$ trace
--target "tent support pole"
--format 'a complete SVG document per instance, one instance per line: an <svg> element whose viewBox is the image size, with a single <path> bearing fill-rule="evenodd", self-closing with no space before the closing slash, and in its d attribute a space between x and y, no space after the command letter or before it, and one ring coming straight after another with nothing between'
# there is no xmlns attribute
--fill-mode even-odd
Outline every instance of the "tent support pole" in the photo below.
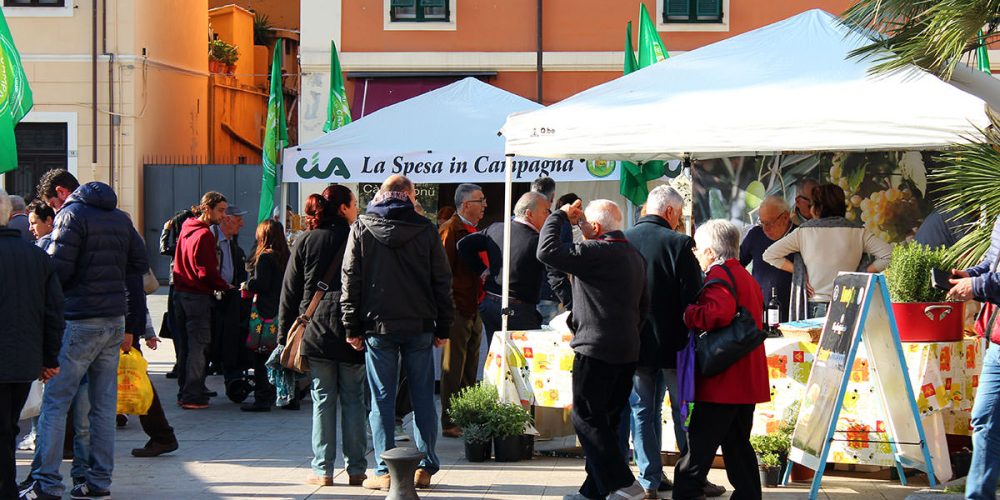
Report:
<svg viewBox="0 0 1000 500"><path fill-rule="evenodd" d="M502 283L502 307L501 322L502 330L506 336L509 314L510 316L509 303L510 257L511 234L512 194L512 154L507 154L505 158L505 184L504 207L503 217L504 223L504 237Z"/></svg>

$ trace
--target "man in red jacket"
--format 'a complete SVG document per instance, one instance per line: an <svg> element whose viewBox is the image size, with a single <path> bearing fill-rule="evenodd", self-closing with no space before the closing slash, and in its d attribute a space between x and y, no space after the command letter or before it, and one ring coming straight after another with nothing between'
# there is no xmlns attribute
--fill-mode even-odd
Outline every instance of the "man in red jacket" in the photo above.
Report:
<svg viewBox="0 0 1000 500"><path fill-rule="evenodd" d="M192 209L196 216L188 219L183 224L178 238L173 270L177 323L182 333L177 337L182 343L180 351L183 353L178 360L179 405L186 410L208 408L208 392L205 382L207 364L206 355L211 339L211 315L212 297L215 292L228 290L232 286L221 277L216 249L217 245L216 239L211 230L211 226L220 222L225 215L228 204L222 193L211 191L204 194L198 207Z"/></svg>

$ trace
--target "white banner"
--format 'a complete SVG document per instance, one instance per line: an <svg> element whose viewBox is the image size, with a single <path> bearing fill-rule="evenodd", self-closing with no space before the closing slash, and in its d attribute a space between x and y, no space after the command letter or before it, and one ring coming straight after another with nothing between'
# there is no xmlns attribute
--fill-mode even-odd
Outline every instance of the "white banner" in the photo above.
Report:
<svg viewBox="0 0 1000 500"><path fill-rule="evenodd" d="M501 154L492 155L488 154L462 153L457 155L435 152L417 152L394 155L367 155L342 152L339 156L327 151L298 151L294 148L287 148L284 154L283 182L343 182L380 183L392 174L403 174L415 183L419 183L504 182L505 157ZM544 159L515 157L513 161L513 177L515 182L529 182L540 176L550 176L556 181L618 181L617 161L567 159Z"/></svg>

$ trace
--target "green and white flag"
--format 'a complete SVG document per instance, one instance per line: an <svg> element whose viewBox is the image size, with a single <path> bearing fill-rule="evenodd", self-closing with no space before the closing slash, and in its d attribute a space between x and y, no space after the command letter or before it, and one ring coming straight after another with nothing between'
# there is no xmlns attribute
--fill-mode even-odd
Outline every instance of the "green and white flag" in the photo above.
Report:
<svg viewBox="0 0 1000 500"><path fill-rule="evenodd" d="M661 61L669 57L664 45L652 21L644 4L640 4L640 24L638 34L638 68L641 69Z"/></svg>
<svg viewBox="0 0 1000 500"><path fill-rule="evenodd" d="M346 94L344 81L335 43L331 39L331 69L329 99L327 114L327 119L323 127L324 133L337 129L351 122L351 114Z"/></svg>
<svg viewBox="0 0 1000 500"><path fill-rule="evenodd" d="M982 30L980 30L978 34L978 41L979 45L976 50L977 62L977 66L979 70L987 74L992 74L988 53L988 44L987 44Z"/></svg>
<svg viewBox="0 0 1000 500"><path fill-rule="evenodd" d="M278 39L275 44L271 71L270 90L266 119L266 127L262 155L262 171L261 196L258 219L258 224L271 217L274 206L274 193L276 184L281 152L288 142L286 122L284 112L284 98L281 77L282 53L282 40Z"/></svg>
<svg viewBox="0 0 1000 500"><path fill-rule="evenodd" d="M14 126L29 112L33 105L33 97L17 50L2 11L0 11L0 173L8 172L17 168L17 153Z"/></svg>

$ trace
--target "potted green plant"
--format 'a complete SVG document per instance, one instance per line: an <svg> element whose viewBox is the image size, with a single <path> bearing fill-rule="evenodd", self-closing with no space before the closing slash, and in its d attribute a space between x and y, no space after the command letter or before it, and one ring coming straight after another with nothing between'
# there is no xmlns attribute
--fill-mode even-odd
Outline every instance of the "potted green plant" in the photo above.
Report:
<svg viewBox="0 0 1000 500"><path fill-rule="evenodd" d="M226 72L232 74L235 70L235 65L239 58L239 52L238 47L220 39L216 39L209 42L209 53L210 71L214 73L221 73Z"/></svg>
<svg viewBox="0 0 1000 500"><path fill-rule="evenodd" d="M947 258L945 249L933 249L915 242L911 242L893 247L891 262L886 272L887 281L894 314L901 340L910 342L931 341L937 342L961 340L963 336L964 320L964 304L960 302L945 302L946 292L935 288L931 285L931 269L950 270L953 262Z"/></svg>
<svg viewBox="0 0 1000 500"><path fill-rule="evenodd" d="M775 453L766 453L759 455L758 459L759 465L759 471L761 484L766 487L777 487L780 481L781 471L781 466L780 457Z"/></svg>
<svg viewBox="0 0 1000 500"><path fill-rule="evenodd" d="M776 468L776 475L780 476L787 465L787 458L791 443L791 435L794 429L794 423L789 423L786 418L786 423L774 433L763 435L751 436L750 442L758 457L758 462L761 468L761 477L764 484L765 472L771 466ZM777 485L777 478L773 484Z"/></svg>
<svg viewBox="0 0 1000 500"><path fill-rule="evenodd" d="M499 404L490 419L490 428L492 432L494 443L494 457L497 462L514 462L519 461L522 455L522 436L525 432L526 426L531 422L531 417L526 410L516 403Z"/></svg>
<svg viewBox="0 0 1000 500"><path fill-rule="evenodd" d="M496 413L498 394L496 388L487 382L481 382L475 385L464 388L450 398L449 417L462 429L466 455L467 459L471 462L482 462L490 458L493 436L491 426L491 418Z"/></svg>

